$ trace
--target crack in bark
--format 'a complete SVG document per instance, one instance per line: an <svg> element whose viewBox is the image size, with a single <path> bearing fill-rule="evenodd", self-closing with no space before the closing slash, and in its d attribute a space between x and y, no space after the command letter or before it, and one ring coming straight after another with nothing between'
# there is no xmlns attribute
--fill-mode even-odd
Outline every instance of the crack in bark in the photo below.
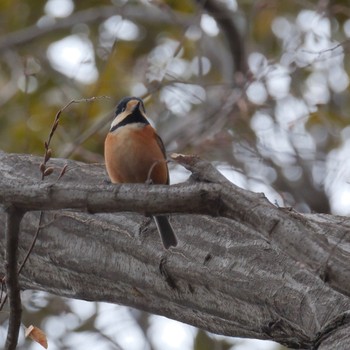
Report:
<svg viewBox="0 0 350 350"><path fill-rule="evenodd" d="M314 342L313 340L311 349L318 349L323 342L330 337L335 333L342 327L346 325L350 325L350 310L349 310L336 317L327 323L320 332L318 332L316 336Z"/></svg>

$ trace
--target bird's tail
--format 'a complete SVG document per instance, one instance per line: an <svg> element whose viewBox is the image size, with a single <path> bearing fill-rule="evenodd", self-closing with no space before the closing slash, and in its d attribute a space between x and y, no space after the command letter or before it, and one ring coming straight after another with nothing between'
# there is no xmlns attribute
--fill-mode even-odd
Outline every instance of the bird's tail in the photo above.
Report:
<svg viewBox="0 0 350 350"><path fill-rule="evenodd" d="M177 246L177 239L172 227L166 215L162 215L160 216L153 216L155 222L158 230L160 234L165 249L169 249L171 245L172 246Z"/></svg>

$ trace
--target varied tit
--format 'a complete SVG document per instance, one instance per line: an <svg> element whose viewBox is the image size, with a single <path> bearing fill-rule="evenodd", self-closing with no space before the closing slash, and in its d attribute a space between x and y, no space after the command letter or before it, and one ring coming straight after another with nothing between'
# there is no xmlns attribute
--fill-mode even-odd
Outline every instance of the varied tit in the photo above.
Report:
<svg viewBox="0 0 350 350"><path fill-rule="evenodd" d="M106 168L112 183L144 183L149 182L155 184L169 184L169 174L163 142L147 119L144 105L142 99L135 97L125 97L118 104L110 129L105 141L105 150L104 148ZM163 215L153 216L164 246L167 250L171 246L177 246L177 238L168 220L167 216Z"/></svg>

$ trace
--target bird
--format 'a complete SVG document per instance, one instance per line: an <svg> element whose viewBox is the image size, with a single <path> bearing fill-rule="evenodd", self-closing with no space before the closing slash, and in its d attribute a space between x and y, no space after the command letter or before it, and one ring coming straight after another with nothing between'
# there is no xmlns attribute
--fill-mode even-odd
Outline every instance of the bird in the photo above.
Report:
<svg viewBox="0 0 350 350"><path fill-rule="evenodd" d="M169 173L163 141L149 122L146 115L146 111L142 99L137 97L125 97L117 105L114 118L112 122L104 144L104 153L106 169L112 183L140 183L163 184L169 185ZM177 246L177 238L171 225L166 215L158 215L153 217L162 241L164 248L168 249L172 246Z"/></svg>

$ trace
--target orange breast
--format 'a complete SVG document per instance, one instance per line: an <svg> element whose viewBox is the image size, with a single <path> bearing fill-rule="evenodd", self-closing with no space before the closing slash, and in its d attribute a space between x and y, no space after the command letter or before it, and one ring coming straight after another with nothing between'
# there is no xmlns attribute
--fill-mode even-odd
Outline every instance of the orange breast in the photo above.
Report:
<svg viewBox="0 0 350 350"><path fill-rule="evenodd" d="M162 150L157 140L157 136L154 129L150 125L144 126L127 125L113 132L108 134L105 141L105 158L107 171L112 182L115 183L144 183L150 178L154 184L168 184L169 180L167 164Z"/></svg>

